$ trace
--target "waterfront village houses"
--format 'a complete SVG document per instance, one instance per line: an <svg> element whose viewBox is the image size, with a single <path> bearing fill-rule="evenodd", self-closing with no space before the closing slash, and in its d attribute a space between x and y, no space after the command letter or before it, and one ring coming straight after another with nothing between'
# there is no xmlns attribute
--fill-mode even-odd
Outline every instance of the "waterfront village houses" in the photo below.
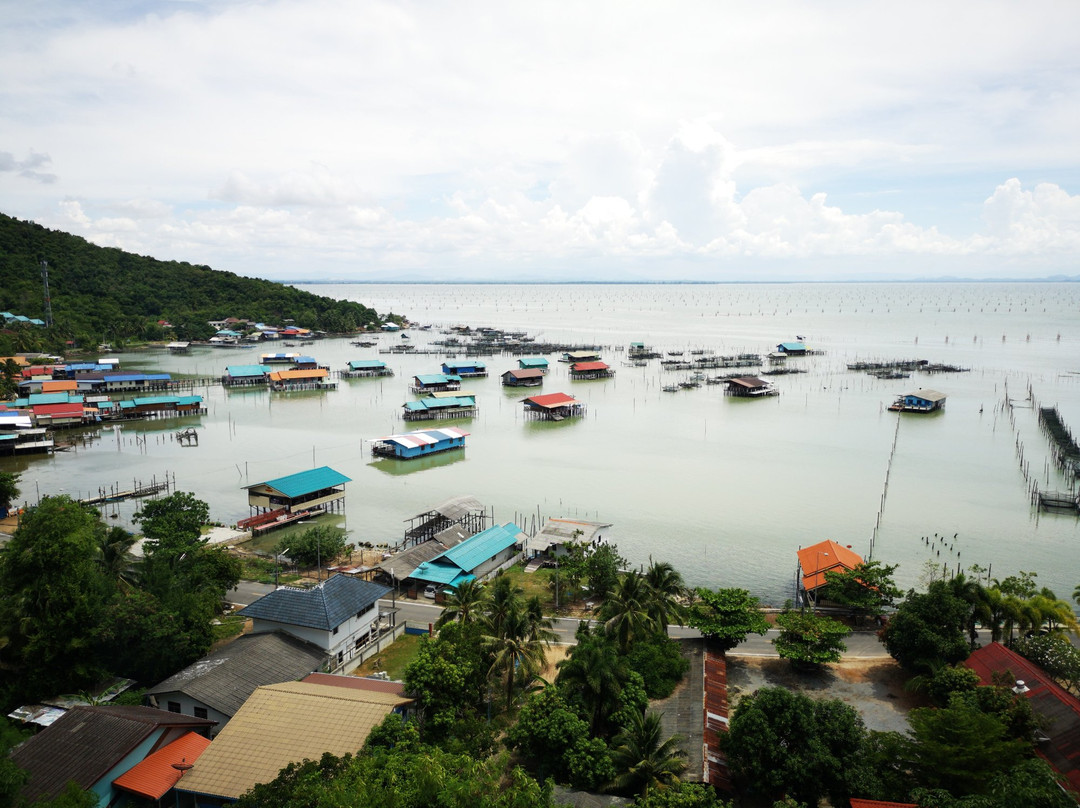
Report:
<svg viewBox="0 0 1080 808"><path fill-rule="evenodd" d="M253 632L281 630L317 646L329 655L331 667L338 668L348 663L366 644L377 637L380 618L379 599L390 592L390 587L337 573L313 588L279 587L237 613L253 620Z"/></svg>

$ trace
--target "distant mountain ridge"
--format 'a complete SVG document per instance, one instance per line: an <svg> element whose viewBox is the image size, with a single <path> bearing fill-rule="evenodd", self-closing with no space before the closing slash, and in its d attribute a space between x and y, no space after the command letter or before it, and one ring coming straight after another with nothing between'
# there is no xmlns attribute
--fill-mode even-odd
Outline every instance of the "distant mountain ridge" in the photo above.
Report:
<svg viewBox="0 0 1080 808"><path fill-rule="evenodd" d="M231 316L274 324L291 321L300 326L340 334L378 325L378 313L360 303L336 300L293 288L279 282L245 277L183 262L165 261L94 245L80 237L0 214L0 310L45 320L45 311L41 264L47 262L54 324L53 337L59 334L82 345L127 339L202 339L213 333L207 322ZM20 335L19 343L34 342L29 335ZM158 321L167 321L174 328L163 328Z"/></svg>

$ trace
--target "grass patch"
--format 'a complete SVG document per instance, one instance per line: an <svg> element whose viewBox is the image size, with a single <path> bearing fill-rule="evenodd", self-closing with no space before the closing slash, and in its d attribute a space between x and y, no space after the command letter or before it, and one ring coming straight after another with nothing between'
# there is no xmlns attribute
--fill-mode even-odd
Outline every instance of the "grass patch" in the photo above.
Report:
<svg viewBox="0 0 1080 808"><path fill-rule="evenodd" d="M563 615L572 613L575 609L567 607L573 606L581 607L580 600L575 604L568 604L566 589L560 589L560 608L556 610L553 582L556 570L552 568L542 568L530 573L525 573L523 562L505 570L502 574L510 577L513 585L523 590L523 599L527 600L534 596L539 597L544 614L551 615L558 614Z"/></svg>
<svg viewBox="0 0 1080 808"><path fill-rule="evenodd" d="M370 659L354 671L355 675L363 676L378 672L386 672L392 680L403 680L405 668L416 659L419 653L421 635L404 634L380 653Z"/></svg>
<svg viewBox="0 0 1080 808"><path fill-rule="evenodd" d="M212 626L214 643L240 635L242 632L247 618L234 614L221 616L218 623Z"/></svg>
<svg viewBox="0 0 1080 808"><path fill-rule="evenodd" d="M279 568L275 560L245 555L239 557L241 564L241 572L240 576L242 580L254 581L265 584L275 584L275 573ZM284 584L296 583L302 577L294 572L287 572L282 568L277 579L277 583Z"/></svg>

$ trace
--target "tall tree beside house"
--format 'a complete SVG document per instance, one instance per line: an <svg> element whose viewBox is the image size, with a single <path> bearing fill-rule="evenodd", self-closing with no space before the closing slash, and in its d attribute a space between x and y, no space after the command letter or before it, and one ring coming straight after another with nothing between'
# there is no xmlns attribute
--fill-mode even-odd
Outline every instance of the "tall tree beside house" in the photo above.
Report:
<svg viewBox="0 0 1080 808"><path fill-rule="evenodd" d="M467 625L475 623L481 619L483 614L483 607L486 597L485 586L475 578L460 583L452 589L447 597L442 613L436 623L436 627L440 628L444 625L451 622L460 622Z"/></svg>
<svg viewBox="0 0 1080 808"><path fill-rule="evenodd" d="M696 598L688 613L687 622L691 627L696 628L721 651L728 651L740 644L752 633L763 635L768 631L769 625L760 607L758 599L742 588L722 588L714 591L698 587L695 591Z"/></svg>
<svg viewBox="0 0 1080 808"><path fill-rule="evenodd" d="M7 511L14 506L17 501L20 491L18 485L20 476L16 473L4 472L0 472L0 516L6 515Z"/></svg>
<svg viewBox="0 0 1080 808"><path fill-rule="evenodd" d="M809 806L816 806L822 797L828 796L832 805L847 805L852 783L860 771L860 757L866 734L862 720L853 708L838 700L816 700L782 688L768 687L742 698L731 716L729 732L721 740L733 775L739 784L770 800L778 800L788 795Z"/></svg>
<svg viewBox="0 0 1080 808"><path fill-rule="evenodd" d="M848 607L859 620L867 616L875 618L882 616L902 595L902 591L895 585L892 577L898 565L884 565L877 561L862 562L850 570L845 569L840 571L829 570L824 573L825 583L819 594L821 598Z"/></svg>
<svg viewBox="0 0 1080 808"><path fill-rule="evenodd" d="M797 667L807 668L838 662L846 648L843 639L851 633L851 629L831 618L817 615L808 609L794 611L785 611L778 615L776 621L779 633L773 642L779 656L788 660Z"/></svg>
<svg viewBox="0 0 1080 808"><path fill-rule="evenodd" d="M649 613L665 635L668 627L672 622L681 622L685 617L686 612L683 603L686 593L686 588L682 577L669 562L652 562L646 571L644 577L650 592L649 605Z"/></svg>
<svg viewBox="0 0 1080 808"><path fill-rule="evenodd" d="M678 736L664 737L660 714L655 712L633 713L629 722L612 740L612 763L616 773L610 786L613 790L623 793L647 795L654 791L662 791L674 785L687 767L687 755Z"/></svg>
<svg viewBox="0 0 1080 808"><path fill-rule="evenodd" d="M599 616L605 631L615 638L621 654L626 654L634 642L652 635L658 631L659 627L651 611L653 593L643 577L632 571L621 576L602 605Z"/></svg>
<svg viewBox="0 0 1080 808"><path fill-rule="evenodd" d="M39 698L62 692L77 692L94 685L109 671L93 639L94 631L114 590L94 561L100 534L105 530L96 513L66 496L46 497L26 511L11 541L0 553L0 627L0 633L10 641L2 653L6 664L0 667L0 676L7 686L8 695L26 699Z"/></svg>
<svg viewBox="0 0 1080 808"><path fill-rule="evenodd" d="M931 673L943 664L954 664L968 658L969 646L965 631L966 620L969 608L968 604L954 593L948 581L939 580L931 583L924 594L911 589L880 634L891 656L911 673Z"/></svg>

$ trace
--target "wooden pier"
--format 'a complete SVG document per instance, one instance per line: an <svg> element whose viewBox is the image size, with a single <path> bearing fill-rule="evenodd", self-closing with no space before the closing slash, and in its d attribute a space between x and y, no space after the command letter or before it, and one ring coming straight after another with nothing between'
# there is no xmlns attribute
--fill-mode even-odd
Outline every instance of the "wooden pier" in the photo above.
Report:
<svg viewBox="0 0 1080 808"><path fill-rule="evenodd" d="M171 484L166 476L165 482L158 482L155 476L149 484L141 481L133 481L131 489L121 489L117 482L111 486L98 488L98 496L79 500L81 504L95 506L118 502L129 499L153 496L163 492L168 493Z"/></svg>

